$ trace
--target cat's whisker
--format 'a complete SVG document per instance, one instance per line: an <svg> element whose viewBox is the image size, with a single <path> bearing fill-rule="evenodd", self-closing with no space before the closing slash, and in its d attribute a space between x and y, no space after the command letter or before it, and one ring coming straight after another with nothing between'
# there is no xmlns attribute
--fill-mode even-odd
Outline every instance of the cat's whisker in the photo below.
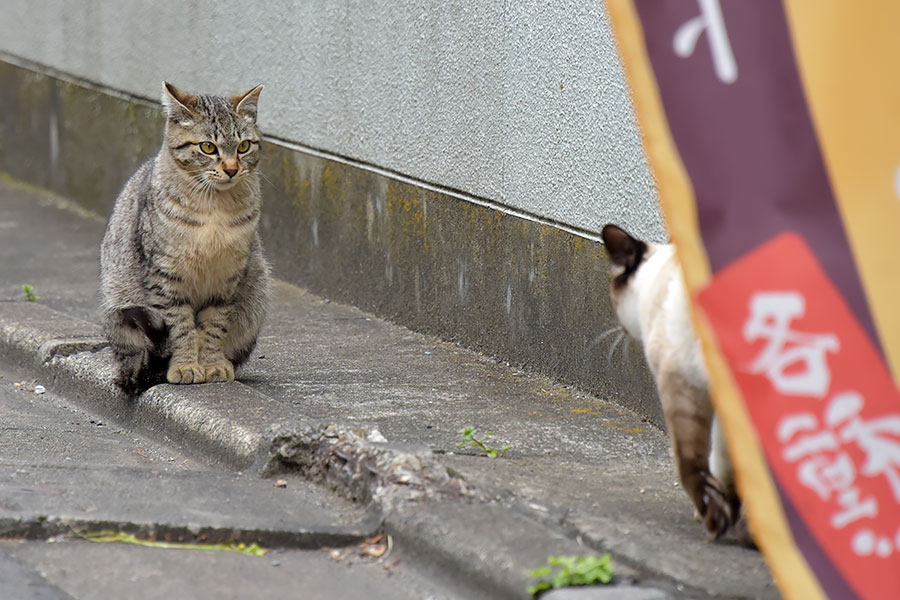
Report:
<svg viewBox="0 0 900 600"><path fill-rule="evenodd" d="M192 196L197 197L202 202L204 201L203 192L207 184L206 180L201 176L199 176L196 181L191 188L191 192Z"/></svg>
<svg viewBox="0 0 900 600"><path fill-rule="evenodd" d="M206 180L203 176L203 170L198 170L193 173L189 179L191 186L188 193L192 195L199 192L205 184Z"/></svg>
<svg viewBox="0 0 900 600"><path fill-rule="evenodd" d="M186 194L187 197L193 197L197 194L198 188L197 184L193 184L188 190Z"/></svg>
<svg viewBox="0 0 900 600"><path fill-rule="evenodd" d="M621 342L626 335L624 330L621 330L616 338L613 343L608 353L608 361L611 361L614 353L617 347Z"/></svg>
<svg viewBox="0 0 900 600"><path fill-rule="evenodd" d="M192 190L196 191L203 182L204 179L201 172L196 172L194 173L189 173L188 181L190 185Z"/></svg>
<svg viewBox="0 0 900 600"><path fill-rule="evenodd" d="M275 185L273 181L264 174L261 170L258 169L254 171L267 182L274 187Z"/></svg>
<svg viewBox="0 0 900 600"><path fill-rule="evenodd" d="M588 347L588 351L592 350L595 347L612 334L622 330L622 325L617 325L606 330L602 332L594 338L591 342Z"/></svg>
<svg viewBox="0 0 900 600"><path fill-rule="evenodd" d="M211 204L213 197L214 191L214 185L212 181L208 180L204 183L206 184L203 192L203 196L204 200L207 204L207 205Z"/></svg>
<svg viewBox="0 0 900 600"><path fill-rule="evenodd" d="M617 325L604 331L595 338L595 343L603 340L615 333L623 331L622 325Z"/></svg>
<svg viewBox="0 0 900 600"><path fill-rule="evenodd" d="M202 188L205 183L202 177L198 176L192 180L191 186L188 191L188 195L192 196L198 193Z"/></svg>

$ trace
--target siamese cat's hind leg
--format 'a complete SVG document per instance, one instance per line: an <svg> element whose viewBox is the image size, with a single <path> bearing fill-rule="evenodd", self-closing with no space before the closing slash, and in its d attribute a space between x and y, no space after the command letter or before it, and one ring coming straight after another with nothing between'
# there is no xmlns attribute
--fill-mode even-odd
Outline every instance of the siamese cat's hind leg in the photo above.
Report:
<svg viewBox="0 0 900 600"><path fill-rule="evenodd" d="M712 447L710 455L710 469L714 478L721 483L727 494L727 499L731 507L733 524L732 534L744 545L753 548L757 547L748 527L746 512L736 489L734 469L729 455L724 436L724 432L719 417L715 415L712 427Z"/></svg>
<svg viewBox="0 0 900 600"><path fill-rule="evenodd" d="M711 431L713 412L707 391L693 386L677 372L661 373L659 380L659 393L681 483L685 491L693 501L698 517L704 524L711 538L717 539L729 529L736 517L732 491L712 474L709 462Z"/></svg>
<svg viewBox="0 0 900 600"><path fill-rule="evenodd" d="M734 469L728 451L721 422L718 416L714 415L712 424L710 462L710 471L726 492L734 515L737 515L741 504L736 487Z"/></svg>

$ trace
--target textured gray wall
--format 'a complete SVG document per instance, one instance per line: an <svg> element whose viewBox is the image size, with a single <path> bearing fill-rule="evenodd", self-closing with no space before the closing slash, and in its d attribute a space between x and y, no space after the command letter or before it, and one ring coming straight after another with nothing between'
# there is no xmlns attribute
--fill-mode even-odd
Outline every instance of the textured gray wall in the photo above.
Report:
<svg viewBox="0 0 900 600"><path fill-rule="evenodd" d="M264 82L260 124L269 135L363 162L595 233L607 221L615 221L652 240L666 238L603 3L578 0L500 2L383 0L346 2L271 0L264 2L147 2L135 0L0 0L0 50L91 81L140 96L157 98L162 78L190 91L238 92Z"/></svg>

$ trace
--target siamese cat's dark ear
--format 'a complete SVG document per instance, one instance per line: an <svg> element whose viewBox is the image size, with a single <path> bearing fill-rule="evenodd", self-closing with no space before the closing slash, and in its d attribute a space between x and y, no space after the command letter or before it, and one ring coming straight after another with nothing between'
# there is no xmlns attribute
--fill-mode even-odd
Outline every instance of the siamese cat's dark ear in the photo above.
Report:
<svg viewBox="0 0 900 600"><path fill-rule="evenodd" d="M625 268L627 272L633 271L638 266L642 259L647 247L645 243L632 237L625 230L615 225L609 224L603 227L601 235L612 263Z"/></svg>

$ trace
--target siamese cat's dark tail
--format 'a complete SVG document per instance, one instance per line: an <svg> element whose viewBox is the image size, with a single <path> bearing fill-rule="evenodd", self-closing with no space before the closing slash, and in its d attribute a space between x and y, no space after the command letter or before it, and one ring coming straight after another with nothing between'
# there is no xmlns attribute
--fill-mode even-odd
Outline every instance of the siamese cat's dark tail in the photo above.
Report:
<svg viewBox="0 0 900 600"><path fill-rule="evenodd" d="M168 328L160 312L152 308L141 306L130 306L114 310L108 317L107 333L118 367L118 372L115 382L128 396L136 396L151 386L165 381L165 372L168 362L167 352Z"/></svg>

